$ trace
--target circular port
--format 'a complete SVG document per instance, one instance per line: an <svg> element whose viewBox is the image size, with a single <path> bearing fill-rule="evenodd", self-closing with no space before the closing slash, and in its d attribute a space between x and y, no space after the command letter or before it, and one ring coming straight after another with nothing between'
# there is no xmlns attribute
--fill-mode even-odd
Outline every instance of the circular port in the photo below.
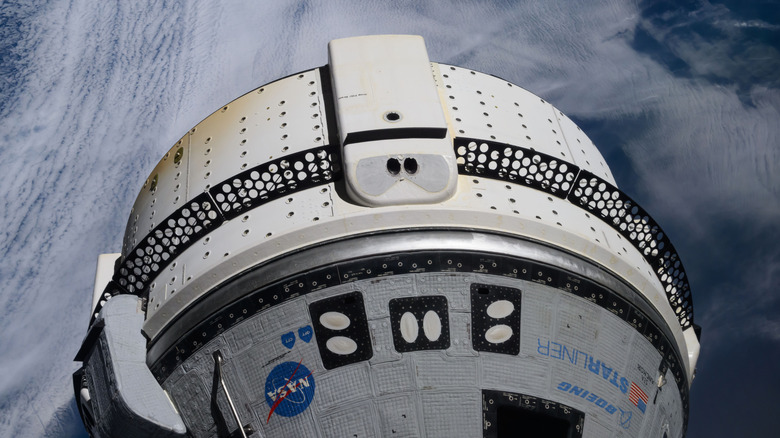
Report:
<svg viewBox="0 0 780 438"><path fill-rule="evenodd" d="M326 345L327 349L336 354L341 355L348 355L354 353L357 349L357 343L353 340L349 338L341 336L336 336L331 338L326 341Z"/></svg>
<svg viewBox="0 0 780 438"><path fill-rule="evenodd" d="M401 164L398 159L394 158L390 158L387 162L387 168L388 172L392 175L398 175L401 169Z"/></svg>
<svg viewBox="0 0 780 438"><path fill-rule="evenodd" d="M406 158L403 163L404 169L408 174L415 174L418 170L418 164L415 158Z"/></svg>
<svg viewBox="0 0 780 438"><path fill-rule="evenodd" d="M485 333L485 337L487 341L493 344L499 344L505 342L510 339L513 333L512 328L506 325L501 324L489 328Z"/></svg>
<svg viewBox="0 0 780 438"><path fill-rule="evenodd" d="M436 312L432 311L428 311L424 316L423 321L423 328L425 336L427 337L429 341L434 342L438 340L441 334L442 329L442 325L441 320L439 316Z"/></svg>
<svg viewBox="0 0 780 438"><path fill-rule="evenodd" d="M401 120L401 114L395 111L388 111L383 115L383 119L388 122L392 123L397 122Z"/></svg>
<svg viewBox="0 0 780 438"><path fill-rule="evenodd" d="M405 312L402 316L400 322L400 328L401 334L404 340L408 343L412 343L416 341L418 336L419 330L417 319L415 317L411 312Z"/></svg>
<svg viewBox="0 0 780 438"><path fill-rule="evenodd" d="M327 328L331 330L336 330L336 331L345 329L350 326L350 321L349 317L342 313L334 311L330 311L332 312L327 312L321 315L319 320L322 325Z"/></svg>
<svg viewBox="0 0 780 438"><path fill-rule="evenodd" d="M498 300L489 305L487 309L487 314L492 318L498 319L506 317L510 315L514 310L514 305L512 302L505 300Z"/></svg>

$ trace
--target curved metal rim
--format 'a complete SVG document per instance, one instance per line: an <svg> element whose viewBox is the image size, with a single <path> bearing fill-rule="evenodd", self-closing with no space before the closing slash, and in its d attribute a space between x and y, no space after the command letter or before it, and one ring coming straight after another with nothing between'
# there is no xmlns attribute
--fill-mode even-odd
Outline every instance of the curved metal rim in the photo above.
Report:
<svg viewBox="0 0 780 438"><path fill-rule="evenodd" d="M688 400L687 352L672 333L677 325L664 319L641 293L607 270L577 256L537 242L519 239L514 237L468 231L414 231L366 235L321 245L286 256L244 272L223 283L183 313L150 345L147 351L147 363L161 383L167 375L201 347L191 345L191 339L181 344L187 336L194 335L201 343L201 328L209 327L208 318L215 316L226 322L243 306L240 302L248 298L254 302L261 291L269 295L265 306L248 314L249 317L301 294L296 291L283 292L279 287L280 283L303 286L296 277L302 273L328 267L338 280L333 284L319 286L328 287L350 282L338 282L339 272L335 267L340 265L349 267L364 266L361 259L400 255L413 256L417 253L447 253L466 256L470 254L512 259L578 277L609 293L613 293L638 310L649 322L644 333L637 326L633 327L652 344L660 354L663 366L673 372L684 409L684 420L687 424ZM221 333L221 329L202 339L203 345ZM609 308L605 303L595 304L614 313L617 308ZM548 285L553 289L566 291L558 286ZM239 324L243 317L230 323ZM657 337L649 338L654 329ZM630 324L625 313L623 320ZM496 271L483 274L497 275ZM317 292L313 289L302 293ZM178 345L184 345L184 350L179 349ZM232 324L223 329L229 331ZM276 302L278 292L281 298Z"/></svg>
<svg viewBox="0 0 780 438"><path fill-rule="evenodd" d="M471 231L441 230L409 231L366 235L328 243L300 251L253 268L225 281L181 313L148 346L147 363L153 363L190 330L221 308L260 288L286 278L322 267L367 257L419 251L454 251L471 252L490 253L531 260L573 273L591 280L612 291L639 308L662 330L667 339L675 340L669 324L640 292L608 271L574 254L533 241L507 236ZM673 342L679 351L686 351L677 342Z"/></svg>

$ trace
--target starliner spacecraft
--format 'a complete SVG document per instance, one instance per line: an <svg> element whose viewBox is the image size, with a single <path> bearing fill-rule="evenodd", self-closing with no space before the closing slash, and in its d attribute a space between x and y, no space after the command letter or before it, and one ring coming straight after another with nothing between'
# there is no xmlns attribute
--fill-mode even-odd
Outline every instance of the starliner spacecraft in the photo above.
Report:
<svg viewBox="0 0 780 438"><path fill-rule="evenodd" d="M675 247L653 218L618 187L602 155L576 124L549 103L511 82L465 68L430 61L422 37L393 35L338 39L328 45L329 64L273 81L217 109L175 143L146 179L129 216L121 253L99 256L89 329L75 359L82 364L73 380L82 420L92 437L553 437L682 437L686 431L690 386L700 350L689 283Z"/></svg>

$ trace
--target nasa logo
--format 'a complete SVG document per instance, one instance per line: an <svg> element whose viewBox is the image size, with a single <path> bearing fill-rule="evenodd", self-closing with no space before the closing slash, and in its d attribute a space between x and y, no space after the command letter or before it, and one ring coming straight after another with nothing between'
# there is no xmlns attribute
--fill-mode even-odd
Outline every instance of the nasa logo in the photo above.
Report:
<svg viewBox="0 0 780 438"><path fill-rule="evenodd" d="M300 362L296 363L289 361L275 366L266 379L265 392L265 397L270 409L267 420L267 424L271 417L275 413L284 417L293 417L305 411L313 400L315 393L315 381L311 371Z"/></svg>

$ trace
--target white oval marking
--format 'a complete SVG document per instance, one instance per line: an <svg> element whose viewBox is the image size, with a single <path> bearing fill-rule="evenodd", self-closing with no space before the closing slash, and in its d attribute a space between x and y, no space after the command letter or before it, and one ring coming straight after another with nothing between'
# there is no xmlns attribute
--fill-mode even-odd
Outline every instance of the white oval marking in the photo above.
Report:
<svg viewBox="0 0 780 438"><path fill-rule="evenodd" d="M487 309L487 314L492 318L497 318L495 319L503 318L511 314L514 310L514 306L512 302L505 300L498 300L489 305Z"/></svg>
<svg viewBox="0 0 780 438"><path fill-rule="evenodd" d="M513 333L512 328L504 324L500 324L489 328L485 334L485 337L488 342L495 344L499 344L505 342L510 339Z"/></svg>
<svg viewBox="0 0 780 438"><path fill-rule="evenodd" d="M342 313L331 311L332 312L327 312L321 315L319 319L320 324L327 328L331 330L341 330L346 329L350 324L350 318Z"/></svg>
<svg viewBox="0 0 780 438"><path fill-rule="evenodd" d="M401 334L403 338L407 343L411 343L415 342L418 336L419 331L418 322L414 315L410 312L405 312L402 316L400 322L400 328Z"/></svg>
<svg viewBox="0 0 780 438"><path fill-rule="evenodd" d="M331 338L326 341L326 347L332 352L336 354L343 355L347 355L353 353L357 350L357 344L351 339L346 337L340 336L336 336Z"/></svg>
<svg viewBox="0 0 780 438"><path fill-rule="evenodd" d="M423 328L425 335L429 341L434 341L438 340L441 334L441 330L442 326L441 320L439 316L436 312L432 311L428 311L424 316L423 321Z"/></svg>

